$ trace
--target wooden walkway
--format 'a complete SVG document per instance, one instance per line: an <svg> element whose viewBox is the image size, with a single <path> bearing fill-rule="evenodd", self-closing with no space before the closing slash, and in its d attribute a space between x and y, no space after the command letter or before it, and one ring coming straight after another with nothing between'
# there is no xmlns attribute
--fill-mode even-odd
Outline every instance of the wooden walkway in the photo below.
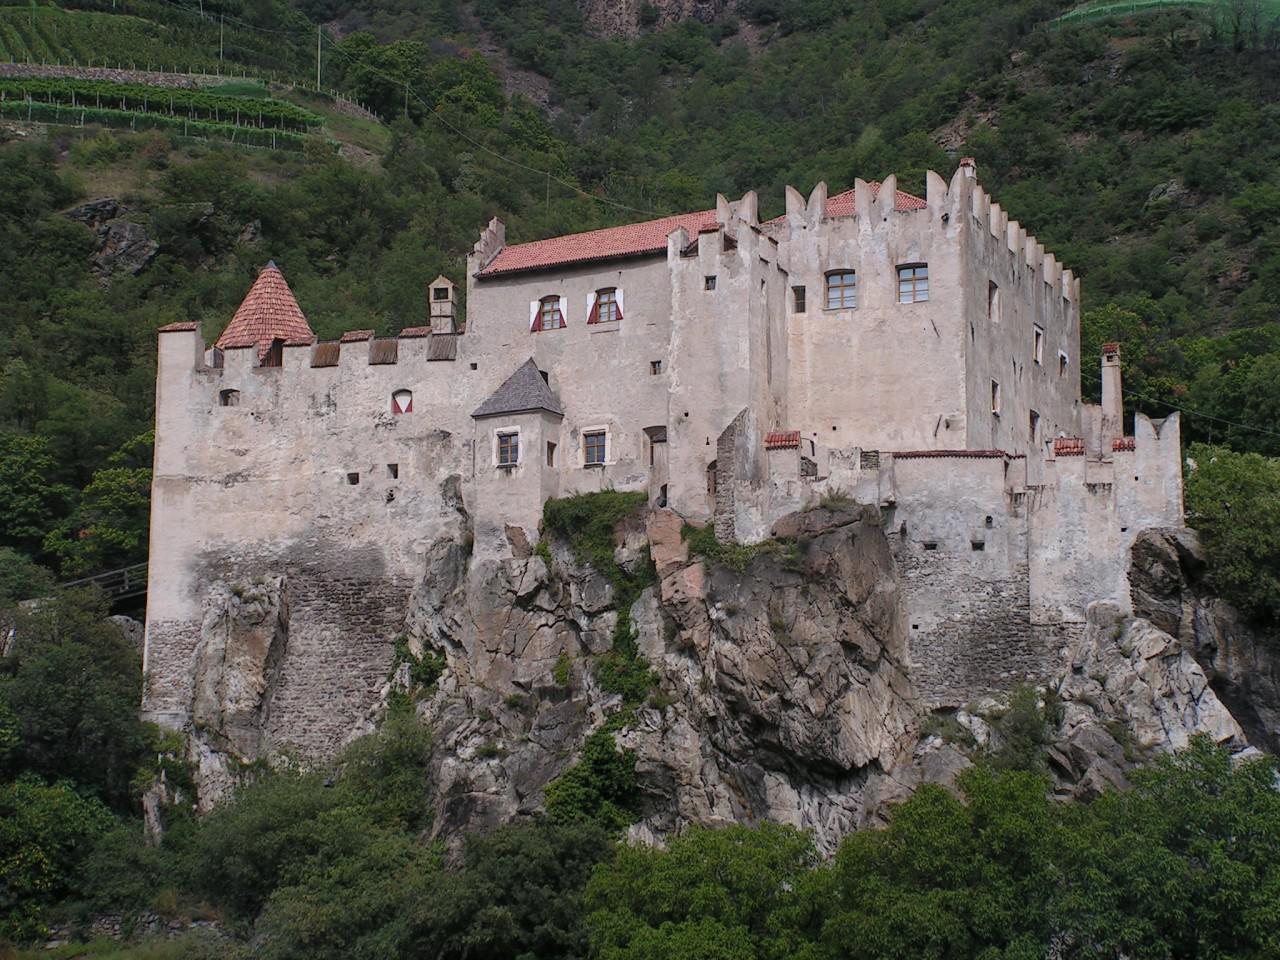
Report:
<svg viewBox="0 0 1280 960"><path fill-rule="evenodd" d="M113 602L119 600L145 595L147 589L148 565L146 562L65 583L60 586L70 588L96 586Z"/></svg>

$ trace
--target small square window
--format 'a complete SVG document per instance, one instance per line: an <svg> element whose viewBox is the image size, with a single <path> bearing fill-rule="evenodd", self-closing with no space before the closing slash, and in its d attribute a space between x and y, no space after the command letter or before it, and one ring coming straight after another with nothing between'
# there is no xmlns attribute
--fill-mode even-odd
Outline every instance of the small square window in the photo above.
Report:
<svg viewBox="0 0 1280 960"><path fill-rule="evenodd" d="M793 300L793 311L798 314L802 314L806 312L806 288L802 285L792 286Z"/></svg>
<svg viewBox="0 0 1280 960"><path fill-rule="evenodd" d="M855 309L857 305L857 281L856 272L847 270L829 272L826 276L826 309L830 310L839 309Z"/></svg>
<svg viewBox="0 0 1280 960"><path fill-rule="evenodd" d="M498 453L497 462L499 467L509 467L517 465L519 460L519 434L512 432L507 433L499 433L497 437Z"/></svg>
<svg viewBox="0 0 1280 960"><path fill-rule="evenodd" d="M348 486L349 485L358 485L360 480L360 476L358 472L349 472L346 476Z"/></svg>
<svg viewBox="0 0 1280 960"><path fill-rule="evenodd" d="M475 362L471 362L469 365L470 370L474 371L478 369L478 364Z"/></svg>
<svg viewBox="0 0 1280 960"><path fill-rule="evenodd" d="M1033 360L1036 365L1043 365L1044 330L1036 325L1033 329Z"/></svg>
<svg viewBox="0 0 1280 960"><path fill-rule="evenodd" d="M985 543L982 541L971 541L971 550L975 552L981 552L985 550Z"/></svg>
<svg viewBox="0 0 1280 960"><path fill-rule="evenodd" d="M714 275L704 277L704 290L711 291L715 290L716 288L717 277Z"/></svg>
<svg viewBox="0 0 1280 960"><path fill-rule="evenodd" d="M546 466L551 467L555 467L555 459L557 444L549 441L546 444Z"/></svg>
<svg viewBox="0 0 1280 960"><path fill-rule="evenodd" d="M898 266L898 302L905 304L928 301L929 297L928 280L928 268L925 264Z"/></svg>
<svg viewBox="0 0 1280 960"><path fill-rule="evenodd" d="M606 456L606 433L602 431L592 431L583 434L584 450L584 461L586 465L604 465Z"/></svg>
<svg viewBox="0 0 1280 960"><path fill-rule="evenodd" d="M387 475L389 479L398 479L399 473L399 468L397 463L389 463L387 466Z"/></svg>
<svg viewBox="0 0 1280 960"><path fill-rule="evenodd" d="M663 371L663 362L660 360L650 361L650 371L651 375L660 375Z"/></svg>
<svg viewBox="0 0 1280 960"><path fill-rule="evenodd" d="M1001 411L1001 388L999 383L994 380L990 380L990 387L991 411L994 415L999 415Z"/></svg>
<svg viewBox="0 0 1280 960"><path fill-rule="evenodd" d="M448 289L444 287L433 288L433 299L439 301L448 299Z"/></svg>
<svg viewBox="0 0 1280 960"><path fill-rule="evenodd" d="M924 551L933 551L937 550L938 543L933 541L927 541L922 544Z"/></svg>

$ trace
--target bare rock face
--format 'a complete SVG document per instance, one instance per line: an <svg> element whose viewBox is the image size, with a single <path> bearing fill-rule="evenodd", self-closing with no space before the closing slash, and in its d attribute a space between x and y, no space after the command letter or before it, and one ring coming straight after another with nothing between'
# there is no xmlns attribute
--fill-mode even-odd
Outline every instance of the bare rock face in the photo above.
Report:
<svg viewBox="0 0 1280 960"><path fill-rule="evenodd" d="M200 642L197 648L192 718L199 739L207 749L247 762L261 758L266 745L265 726L287 641L288 619L283 577L263 577L250 583L216 584L207 600Z"/></svg>
<svg viewBox="0 0 1280 960"><path fill-rule="evenodd" d="M1130 583L1135 613L1180 639L1203 668L1213 689L1247 734L1252 745L1280 754L1280 638L1275 627L1268 628L1249 622L1229 604L1215 596L1207 579L1208 561L1194 531L1186 529L1155 529L1142 532L1133 544Z"/></svg>
<svg viewBox="0 0 1280 960"><path fill-rule="evenodd" d="M664 510L619 527L616 560L626 569L652 550L665 577L642 594L630 610L638 649L660 677L656 694L617 735L619 746L636 752L646 815L635 834L657 838L690 823L783 821L814 830L823 849L832 849L844 833L878 817L886 802L904 797L922 776L911 760L918 729L918 706L904 667L905 641L889 550L875 510L828 514L809 525L793 547L760 554L743 573L689 559L673 516ZM449 668L424 712L436 727L439 798L435 829L441 833L494 823L541 809L544 787L572 763L584 737L618 707L621 698L601 690L594 676L592 657L609 651L617 618L612 586L600 573L577 563L566 543L552 543L550 568L536 551L530 556L467 565L456 544L436 544L410 618L412 642L444 652Z"/></svg>
<svg viewBox="0 0 1280 960"><path fill-rule="evenodd" d="M1069 649L1070 669L1057 688L1065 707L1057 759L1061 770L1077 783L1076 793L1093 794L1103 786L1124 783L1124 758L1185 748L1193 734L1206 734L1218 742L1245 746L1244 732L1210 687L1207 676L1185 644L1146 620L1122 617L1118 608L1108 603L1095 603L1089 607L1086 633Z"/></svg>
<svg viewBox="0 0 1280 960"><path fill-rule="evenodd" d="M95 232L96 248L92 256L92 269L102 286L109 286L114 277L123 273L136 274L142 271L159 252L159 244L149 236L143 226L122 218L129 211L117 199L108 197L87 202L66 212L68 219L83 223Z"/></svg>
<svg viewBox="0 0 1280 960"><path fill-rule="evenodd" d="M705 24L713 23L722 16L730 5L730 0L579 0L579 5L584 15L597 33L607 36L634 36L643 28L657 28L688 19L693 19Z"/></svg>

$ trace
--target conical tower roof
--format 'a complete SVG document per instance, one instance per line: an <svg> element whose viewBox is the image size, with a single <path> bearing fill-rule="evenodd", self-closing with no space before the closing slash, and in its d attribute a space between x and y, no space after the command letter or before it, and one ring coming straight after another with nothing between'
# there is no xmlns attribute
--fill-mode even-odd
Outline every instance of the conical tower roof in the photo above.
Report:
<svg viewBox="0 0 1280 960"><path fill-rule="evenodd" d="M272 341L277 339L290 343L314 341L315 336L283 275L274 262L270 261L262 270L215 345L222 349L257 345L259 360L269 351Z"/></svg>

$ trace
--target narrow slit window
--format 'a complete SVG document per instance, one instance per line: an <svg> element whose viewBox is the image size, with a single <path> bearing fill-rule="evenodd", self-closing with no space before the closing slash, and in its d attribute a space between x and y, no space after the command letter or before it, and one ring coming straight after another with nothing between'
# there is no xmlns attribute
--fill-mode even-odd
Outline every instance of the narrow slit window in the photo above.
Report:
<svg viewBox="0 0 1280 960"><path fill-rule="evenodd" d="M548 441L546 444L546 467L555 467L555 460L557 445L555 442Z"/></svg>
<svg viewBox="0 0 1280 960"><path fill-rule="evenodd" d="M1058 372L1060 377L1066 375L1069 364L1068 357L1064 352L1059 352L1058 357Z"/></svg>
<svg viewBox="0 0 1280 960"><path fill-rule="evenodd" d="M793 299L793 313L802 314L806 312L806 288L802 285L797 285L792 287Z"/></svg>
<svg viewBox="0 0 1280 960"><path fill-rule="evenodd" d="M826 309L853 309L857 307L857 281L856 272L848 270L831 271L826 276Z"/></svg>
<svg viewBox="0 0 1280 960"><path fill-rule="evenodd" d="M1042 328L1038 326L1033 326L1033 360L1036 365L1043 365L1044 333Z"/></svg>
<svg viewBox="0 0 1280 960"><path fill-rule="evenodd" d="M499 467L509 467L517 465L519 460L519 434L512 432L505 432L497 434L497 462Z"/></svg>
<svg viewBox="0 0 1280 960"><path fill-rule="evenodd" d="M998 285L993 282L989 282L988 291L988 319L992 322L998 322L1000 318L1000 293Z"/></svg>
<svg viewBox="0 0 1280 960"><path fill-rule="evenodd" d="M928 265L922 264L901 266L897 268L898 282L898 302L905 304L929 301Z"/></svg>
<svg viewBox="0 0 1280 960"><path fill-rule="evenodd" d="M1000 384L994 380L990 380L990 389L991 411L994 415L999 415L1001 411L1001 401L1002 401Z"/></svg>
<svg viewBox="0 0 1280 960"><path fill-rule="evenodd" d="M1036 442L1039 430L1040 416L1038 412L1034 410L1030 410L1029 415L1029 435L1032 445Z"/></svg>

